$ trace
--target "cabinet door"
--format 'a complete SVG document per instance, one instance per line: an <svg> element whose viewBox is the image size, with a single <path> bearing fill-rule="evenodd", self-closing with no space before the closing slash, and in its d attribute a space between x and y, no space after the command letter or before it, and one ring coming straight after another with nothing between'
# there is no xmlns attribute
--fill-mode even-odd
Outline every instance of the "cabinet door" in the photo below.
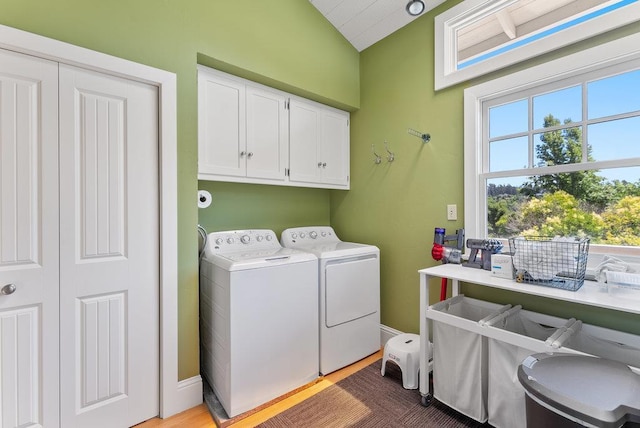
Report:
<svg viewBox="0 0 640 428"><path fill-rule="evenodd" d="M198 76L198 174L212 174L232 176L246 176L246 138L245 115L245 84L210 75L200 70Z"/></svg>
<svg viewBox="0 0 640 428"><path fill-rule="evenodd" d="M59 335L58 319L59 315L58 194L58 88L57 63L7 51L0 50L0 288L2 292L0 296L0 426L8 428L19 427L59 427L58 389Z"/></svg>
<svg viewBox="0 0 640 428"><path fill-rule="evenodd" d="M284 181L287 158L288 140L286 98L279 94L261 89L257 87L246 86L246 130L247 134L246 155L246 176L252 178L260 178Z"/></svg>
<svg viewBox="0 0 640 428"><path fill-rule="evenodd" d="M319 154L318 152L321 140L321 110L315 105L291 99L290 103L289 122L290 133L289 150L290 174L290 181L316 183L320 183L322 163L319 160Z"/></svg>
<svg viewBox="0 0 640 428"><path fill-rule="evenodd" d="M349 164L349 117L348 113L331 110L327 110L323 113L322 120L322 136L320 148L320 157L319 159L322 163L322 183L331 184L348 186Z"/></svg>

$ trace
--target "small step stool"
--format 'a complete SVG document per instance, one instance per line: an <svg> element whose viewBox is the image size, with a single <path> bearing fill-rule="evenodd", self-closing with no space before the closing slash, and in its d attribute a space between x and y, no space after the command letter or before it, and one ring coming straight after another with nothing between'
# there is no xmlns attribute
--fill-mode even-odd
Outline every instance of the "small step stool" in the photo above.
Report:
<svg viewBox="0 0 640 428"><path fill-rule="evenodd" d="M388 360L392 361L400 367L402 373L403 385L405 389L418 389L420 342L420 336L416 334L404 333L389 339L385 345L382 362L381 375L385 375L386 364Z"/></svg>

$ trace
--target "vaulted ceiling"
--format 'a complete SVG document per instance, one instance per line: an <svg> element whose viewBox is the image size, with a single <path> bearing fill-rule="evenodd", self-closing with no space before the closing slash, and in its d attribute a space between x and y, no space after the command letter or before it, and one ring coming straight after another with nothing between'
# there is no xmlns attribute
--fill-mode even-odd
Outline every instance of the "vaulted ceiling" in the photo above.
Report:
<svg viewBox="0 0 640 428"><path fill-rule="evenodd" d="M414 17L409 15L406 10L407 0L309 0L343 35L357 50L361 51L396 31L421 16ZM426 8L423 14L444 2L446 0L424 0Z"/></svg>
<svg viewBox="0 0 640 428"><path fill-rule="evenodd" d="M607 2L607 0L518 0L505 3L506 7L460 30L457 41L460 58L466 58L514 39L581 13L593 7ZM361 51L413 21L446 0L423 0L426 7L422 15L415 17L408 14L406 10L408 0L309 0L343 35L357 50Z"/></svg>

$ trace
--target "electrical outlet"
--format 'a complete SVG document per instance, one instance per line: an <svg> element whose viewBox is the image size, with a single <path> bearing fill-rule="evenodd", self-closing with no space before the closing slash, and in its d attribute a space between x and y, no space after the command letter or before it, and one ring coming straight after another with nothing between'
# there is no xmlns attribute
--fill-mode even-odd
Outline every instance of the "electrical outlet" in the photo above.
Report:
<svg viewBox="0 0 640 428"><path fill-rule="evenodd" d="M455 204L450 204L448 205L447 206L447 219L450 220L457 220L457 205Z"/></svg>

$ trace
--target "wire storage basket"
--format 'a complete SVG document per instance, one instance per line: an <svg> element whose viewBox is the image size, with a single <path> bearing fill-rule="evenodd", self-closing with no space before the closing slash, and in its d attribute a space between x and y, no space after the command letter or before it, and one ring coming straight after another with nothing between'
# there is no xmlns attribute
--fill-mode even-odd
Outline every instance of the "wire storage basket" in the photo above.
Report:
<svg viewBox="0 0 640 428"><path fill-rule="evenodd" d="M509 238L509 244L513 262L516 281L576 291L583 285L585 276L589 247L589 238L555 237L537 236L533 237L523 237Z"/></svg>

